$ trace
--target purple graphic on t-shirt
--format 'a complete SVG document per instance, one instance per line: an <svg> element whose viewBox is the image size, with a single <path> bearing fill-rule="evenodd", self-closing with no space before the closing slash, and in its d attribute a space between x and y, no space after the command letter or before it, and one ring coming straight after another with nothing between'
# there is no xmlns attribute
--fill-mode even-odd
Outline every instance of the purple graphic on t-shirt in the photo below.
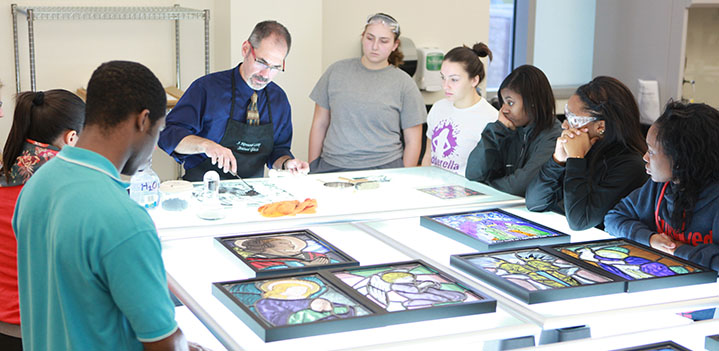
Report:
<svg viewBox="0 0 719 351"><path fill-rule="evenodd" d="M432 136L432 149L433 153L441 153L444 158L452 154L457 146L457 138L456 136L457 132L451 122L446 120L441 122L434 128Z"/></svg>

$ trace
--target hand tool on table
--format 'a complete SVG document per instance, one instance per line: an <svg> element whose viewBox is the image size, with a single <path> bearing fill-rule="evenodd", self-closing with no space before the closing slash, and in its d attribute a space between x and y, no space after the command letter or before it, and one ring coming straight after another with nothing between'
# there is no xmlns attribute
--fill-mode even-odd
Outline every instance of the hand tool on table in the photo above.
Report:
<svg viewBox="0 0 719 351"><path fill-rule="evenodd" d="M250 196L256 196L260 194L260 193L255 190L254 188L238 175L237 174L237 173L232 171L228 171L231 175L242 181L250 190L245 193L245 195Z"/></svg>
<svg viewBox="0 0 719 351"><path fill-rule="evenodd" d="M360 190L377 189L379 186L379 182L374 180L370 180L366 178L354 178L338 177L338 178L351 184L356 188L354 189Z"/></svg>
<svg viewBox="0 0 719 351"><path fill-rule="evenodd" d="M346 188L351 187L354 185L353 184L349 182L339 181L330 181L330 182L319 179L316 179L320 182L326 187L335 188Z"/></svg>

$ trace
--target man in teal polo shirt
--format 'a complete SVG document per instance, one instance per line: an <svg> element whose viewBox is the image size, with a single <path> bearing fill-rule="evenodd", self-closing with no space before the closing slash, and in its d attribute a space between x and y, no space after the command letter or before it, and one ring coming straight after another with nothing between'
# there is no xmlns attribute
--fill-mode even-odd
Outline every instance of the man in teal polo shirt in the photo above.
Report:
<svg viewBox="0 0 719 351"><path fill-rule="evenodd" d="M25 186L18 199L13 224L18 243L18 270L23 346L25 350L180 350L188 350L188 345L174 319L174 306L170 299L161 254L161 246L153 223L147 212L128 197L127 190L128 184L121 181L120 174L131 175L148 164L164 120L166 101L164 89L153 73L139 63L113 61L101 65L93 74L87 86L86 125L76 147L65 146L58 155L39 170Z"/></svg>

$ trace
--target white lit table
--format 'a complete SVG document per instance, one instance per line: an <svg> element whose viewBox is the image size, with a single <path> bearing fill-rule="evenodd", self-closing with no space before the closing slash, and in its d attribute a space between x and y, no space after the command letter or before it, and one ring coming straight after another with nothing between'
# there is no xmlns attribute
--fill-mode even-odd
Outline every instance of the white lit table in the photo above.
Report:
<svg viewBox="0 0 719 351"><path fill-rule="evenodd" d="M252 179L247 181L260 187L262 182L285 189L296 199L313 198L318 200L317 214L291 217L265 218L258 214L255 206L233 207L226 218L218 221L203 221L191 210L178 214L156 209L150 212L156 222L163 245L163 256L171 289L226 347L232 350L339 349L352 348L365 350L477 346L484 341L534 335L538 343L541 331L583 325L591 327L592 339L551 345L550 349L575 343L575 349L609 349L598 345L632 346L628 336L636 333L647 336L633 344L655 342L661 331L686 330L697 334L715 322L693 323L675 313L719 306L719 283L608 295L529 305L449 265L449 255L474 252L471 248L419 225L419 216L478 210L497 207L571 235L572 242L611 238L608 234L596 229L577 232L571 230L563 216L553 213L533 213L524 209L523 200L434 167L314 175L303 177ZM421 259L455 276L463 277L471 285L498 300L497 313L459 317L265 343L211 293L212 282L252 278L253 272L227 250L215 243L214 237L223 235L291 230L310 229L365 265ZM321 181L338 181L340 177L379 176L387 176L391 180L372 190L337 189L325 188ZM486 195L444 200L421 192L416 189L457 184L480 192Z"/></svg>
<svg viewBox="0 0 719 351"><path fill-rule="evenodd" d="M601 337L654 329L665 329L690 324L691 320L675 315L679 312L689 311L719 306L719 283L704 284L631 293L622 293L529 305L480 280L454 267L449 267L450 255L477 252L474 249L421 226L417 217L374 222L354 223L358 227L363 228L380 240L411 256L422 259L443 269L471 279L498 300L498 304L505 309L518 313L528 318L545 330L585 325L591 326L592 337ZM541 213L530 212L523 206L502 209L571 235L571 241L576 242L612 238L607 233L594 228L580 232L572 231L563 216L551 212Z"/></svg>
<svg viewBox="0 0 719 351"><path fill-rule="evenodd" d="M719 333L719 319L713 319L711 320L702 321L691 323L689 322L668 328L658 328L639 332L627 331L613 336L603 337L593 337L590 339L577 340L553 344L544 345L526 350L545 350L560 351L591 350L613 350L668 341L672 341L691 350L705 350L705 336Z"/></svg>
<svg viewBox="0 0 719 351"><path fill-rule="evenodd" d="M217 299L212 294L210 285L214 282L252 278L253 272L227 250L216 243L213 236L230 233L215 232L216 228L205 228L207 236L163 241L163 257L171 290L208 328L229 350L317 350L355 348L371 350L386 349L402 349L422 347L439 348L449 346L460 347L475 346L484 341L509 338L519 335L535 335L541 330L537 325L513 311L498 306L496 313L490 313L403 324L370 329L285 340L266 343ZM363 265L367 265L416 259L391 247L351 224L334 224L308 228L359 261Z"/></svg>
<svg viewBox="0 0 719 351"><path fill-rule="evenodd" d="M436 167L416 167L381 170L320 174L316 175L250 179L245 180L261 193L266 189L283 190L275 199L267 199L263 202L250 202L224 210L225 218L213 221L201 219L197 215L201 205L194 198L188 210L173 212L157 208L149 211L158 229L163 229L160 233L162 239L169 239L212 235L206 228L221 226L224 230L261 231L291 228L327 223L388 219L474 209L479 205L490 207L504 207L523 203L525 199L498 191L486 185L470 181L463 177ZM302 201L307 198L317 199L318 205L316 213L272 218L264 218L257 210L262 203L291 199ZM331 188L324 186L324 182L341 181L340 177L352 178L359 177L378 177L385 176L389 181L379 183L379 188L366 190L357 190L353 188ZM422 192L416 189L450 185L459 185L486 194L454 199L442 199ZM193 227L199 229L194 231L185 230Z"/></svg>

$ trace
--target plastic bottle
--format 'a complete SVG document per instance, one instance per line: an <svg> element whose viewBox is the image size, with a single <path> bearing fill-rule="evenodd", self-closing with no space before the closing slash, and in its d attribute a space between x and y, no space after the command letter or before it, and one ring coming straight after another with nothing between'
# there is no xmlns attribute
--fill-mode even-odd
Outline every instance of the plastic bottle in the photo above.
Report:
<svg viewBox="0 0 719 351"><path fill-rule="evenodd" d="M154 208L158 205L159 195L159 188L160 180L156 173L149 167L143 170L139 170L130 178L130 197L140 205L148 209Z"/></svg>

